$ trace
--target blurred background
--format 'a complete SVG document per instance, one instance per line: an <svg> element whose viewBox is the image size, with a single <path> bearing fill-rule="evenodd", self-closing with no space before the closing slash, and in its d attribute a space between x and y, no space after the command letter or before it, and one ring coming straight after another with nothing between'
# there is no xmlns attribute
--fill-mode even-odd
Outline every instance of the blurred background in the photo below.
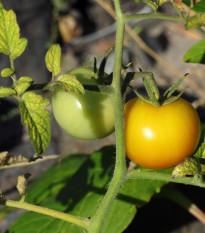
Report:
<svg viewBox="0 0 205 233"><path fill-rule="evenodd" d="M95 56L99 62L110 48L115 46L115 30L116 26L113 16L113 6L112 1L106 0L37 0L33 1L21 0L2 0L3 5L7 10L13 9L16 14L21 31L21 37L28 38L28 45L23 55L15 61L15 65L17 76L30 76L38 83L44 83L50 81L52 75L46 70L45 55L51 43L59 43L62 48L62 73L78 66L93 66ZM163 90L172 84L180 77L187 73L190 73L183 85L188 88L183 96L190 101L197 109L203 123L205 116L204 106L205 100L205 69L204 65L183 63L183 56L190 47L202 38L201 34L194 30L185 30L184 25L178 23L151 19L153 20L136 20L129 24L125 36L123 59L123 65L133 62L129 69L133 71L143 70L153 72L161 90ZM205 232L205 227L184 210L168 200L158 199L153 199L150 203L141 208L137 214L136 219L125 232L136 232L136 225L140 233L155 231L163 233L198 233ZM16 104L11 98L1 99L0 108L0 151L9 151L10 154L32 156L34 152L25 128L21 124L20 116ZM97 141L83 141L66 134L56 123L51 112L52 122L52 141L45 155L66 154L81 152L90 153L105 145L114 144L115 140L115 134ZM36 178L40 173L57 161L52 159L32 166L0 170L0 190L9 198L16 198L18 194L15 188L17 177L28 172L32 174L31 180ZM203 209L205 210L203 199L205 191L197 188L178 185L178 188ZM123 0L122 4L124 12L131 13L151 13L151 8L141 3L136 4L135 0ZM10 213L6 219L0 219L0 233L4 233L9 225L24 211L17 210ZM9 67L9 60L7 56L0 54L0 70ZM172 5L168 3L159 8L161 12L176 13ZM114 55L114 50L110 55L106 68L106 72L112 72ZM9 86L11 80L0 78L0 85ZM141 89L141 83L136 82L137 87ZM129 93L128 98L133 94Z"/></svg>

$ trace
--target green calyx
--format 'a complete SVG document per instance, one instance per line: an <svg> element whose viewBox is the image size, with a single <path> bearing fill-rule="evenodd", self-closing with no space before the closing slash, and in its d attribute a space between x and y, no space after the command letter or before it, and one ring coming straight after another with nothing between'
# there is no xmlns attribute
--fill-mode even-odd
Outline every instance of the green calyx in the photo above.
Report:
<svg viewBox="0 0 205 233"><path fill-rule="evenodd" d="M100 63L98 68L97 65L97 60L98 59L94 58L94 62L93 67L84 67L86 66L78 67L70 70L65 74L70 75L74 75L77 79L84 87L86 90L97 91L102 88L105 87L109 86L112 82L113 73L109 74L108 75L105 71L105 68L107 61L108 58L112 50L112 49L108 51L108 52L104 57Z"/></svg>
<svg viewBox="0 0 205 233"><path fill-rule="evenodd" d="M179 99L185 90L185 88L176 96L173 97L172 95L178 88L183 81L187 74L186 74L164 92L163 95L160 95L159 90L155 81L153 73L149 72L141 72L141 69L140 72L136 72L136 73L131 72L127 73L122 86L122 92L124 96L128 85L138 97L144 101L149 103L155 106L160 106L171 103ZM144 85L148 96L144 96L137 91L137 90L130 86L131 80L132 82L135 78L139 78L140 76L143 80Z"/></svg>

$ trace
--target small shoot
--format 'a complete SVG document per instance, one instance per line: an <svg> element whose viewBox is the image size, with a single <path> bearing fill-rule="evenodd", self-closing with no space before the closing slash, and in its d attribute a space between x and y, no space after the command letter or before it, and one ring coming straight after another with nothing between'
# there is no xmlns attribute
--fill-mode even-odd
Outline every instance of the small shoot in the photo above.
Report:
<svg viewBox="0 0 205 233"><path fill-rule="evenodd" d="M18 176L18 179L16 187L19 192L21 196L21 200L19 201L23 202L25 201L26 191L28 183L29 177L32 175L29 173L27 173L21 176Z"/></svg>
<svg viewBox="0 0 205 233"><path fill-rule="evenodd" d="M55 44L51 46L46 54L45 59L46 64L47 68L52 74L52 81L54 81L55 76L57 76L61 71L60 65L61 59L61 50L60 45L56 44Z"/></svg>
<svg viewBox="0 0 205 233"><path fill-rule="evenodd" d="M78 81L75 75L64 74L64 75L59 76L55 82L51 82L49 85L50 90L51 89L55 89L60 88L65 90L66 91L72 91L77 92L81 94L84 94L85 92L83 85Z"/></svg>
<svg viewBox="0 0 205 233"><path fill-rule="evenodd" d="M158 0L156 1L146 0L142 1L145 3L150 7L151 7L156 13L159 7L159 1Z"/></svg>
<svg viewBox="0 0 205 233"><path fill-rule="evenodd" d="M51 82L47 85L47 89L53 90L61 88L65 90L66 91L73 91L78 92L82 94L84 94L84 89L82 85L77 79L74 75L65 74L63 75L57 76L60 74L61 70L61 49L59 44L55 44L51 46L47 52L45 58L46 65L48 70L52 73L52 78Z"/></svg>
<svg viewBox="0 0 205 233"><path fill-rule="evenodd" d="M15 75L14 60L21 55L24 51L27 45L27 39L25 38L20 38L20 30L19 26L17 22L15 13L11 10L8 11L4 9L2 4L0 1L0 29L1 33L0 42L0 53L2 53L9 56L11 69L7 68L5 69L1 72L1 76L6 77L13 75L12 80L13 78L14 84L17 79Z"/></svg>

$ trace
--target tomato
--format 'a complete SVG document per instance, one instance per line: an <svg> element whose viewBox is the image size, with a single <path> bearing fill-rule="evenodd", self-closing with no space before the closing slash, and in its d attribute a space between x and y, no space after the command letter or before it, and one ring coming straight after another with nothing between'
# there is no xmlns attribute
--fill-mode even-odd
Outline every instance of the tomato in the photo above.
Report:
<svg viewBox="0 0 205 233"><path fill-rule="evenodd" d="M169 104L158 106L157 107L144 101L139 98L135 98L125 103L125 122L126 144L126 151L128 158L137 164L150 169L163 169L175 166L187 157L191 156L196 148L199 141L201 129L200 126L200 120L196 111L190 103L181 98Z"/></svg>
<svg viewBox="0 0 205 233"><path fill-rule="evenodd" d="M86 90L84 95L74 92L66 92L63 90L55 90L52 97L52 101L53 113L55 118L58 123L66 132L75 137L80 139L89 140L99 139L109 135L114 131L114 113L111 98L106 94L94 91L88 91ZM84 80L84 84L87 80L87 84L96 84L93 80L89 80L87 76L82 74L78 74L79 70L72 70L71 74L77 73L77 78ZM82 68L80 71L84 70L89 73L91 69Z"/></svg>

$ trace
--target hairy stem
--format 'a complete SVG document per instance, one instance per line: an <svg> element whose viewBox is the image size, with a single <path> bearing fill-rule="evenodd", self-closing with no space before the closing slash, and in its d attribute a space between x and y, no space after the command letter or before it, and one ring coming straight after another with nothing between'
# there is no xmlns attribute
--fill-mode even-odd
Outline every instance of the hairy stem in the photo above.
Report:
<svg viewBox="0 0 205 233"><path fill-rule="evenodd" d="M201 176L187 177L181 177L171 178L173 177L169 174L166 174L158 172L146 171L138 169L134 170L133 170L127 174L127 179L145 179L158 180L167 182L182 183L184 184L197 186L205 188L205 184Z"/></svg>
<svg viewBox="0 0 205 233"><path fill-rule="evenodd" d="M91 220L91 224L89 230L90 233L100 233L102 230L103 224L111 206L125 178L126 173L125 148L124 120L123 101L121 93L121 84L120 80L121 66L123 45L124 33L124 22L120 5L120 0L115 0L116 18L117 24L116 37L115 56L115 60L112 85L114 92L111 96L112 96L114 110L115 116L115 122L116 144L116 160L114 173L107 192L104 197L96 213Z"/></svg>
<svg viewBox="0 0 205 233"><path fill-rule="evenodd" d="M111 89L109 85L105 86L97 85L88 85L84 84L83 86L85 90L95 91L97 92L108 93L112 92L112 87ZM43 83L41 84L33 84L26 90L28 91L43 90L47 91L45 90L52 90L51 83Z"/></svg>
<svg viewBox="0 0 205 233"><path fill-rule="evenodd" d="M9 57L11 70L14 71L14 75L13 73L12 77L13 82L14 86L17 80L16 73L15 75L15 70L14 61L11 56L11 54Z"/></svg>
<svg viewBox="0 0 205 233"><path fill-rule="evenodd" d="M127 21L133 20L136 19L158 19L174 21L179 22L185 23L185 19L181 17L177 16L170 15L162 13L145 13L141 14L136 14L124 15L124 20Z"/></svg>
<svg viewBox="0 0 205 233"><path fill-rule="evenodd" d="M6 205L5 206L17 208L31 211L42 214L46 215L59 219L72 223L85 229L88 229L89 223L89 219L85 218L81 218L76 216L73 216L65 213L59 212L51 209L45 208L47 207L42 207L30 204L25 202L8 200L2 200L1 199L0 204Z"/></svg>

